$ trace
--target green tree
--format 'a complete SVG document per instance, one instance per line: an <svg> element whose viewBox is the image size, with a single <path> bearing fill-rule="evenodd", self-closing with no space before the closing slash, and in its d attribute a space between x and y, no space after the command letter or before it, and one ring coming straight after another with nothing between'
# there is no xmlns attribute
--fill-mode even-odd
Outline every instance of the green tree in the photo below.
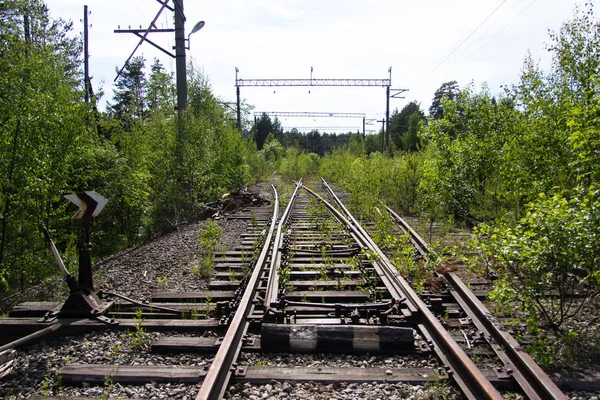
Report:
<svg viewBox="0 0 600 400"><path fill-rule="evenodd" d="M4 289L2 283L7 283L15 288L26 286L43 278L53 271L53 264L48 256L38 230L38 223L60 231L58 243L63 250L74 245L64 232L69 223L65 204L60 195L75 189L81 183L83 171L77 169L90 146L91 137L84 128L87 109L82 98L77 52L81 48L78 40L69 38L70 23L50 19L47 8L43 2L35 0L6 1L0 13L0 96L0 292Z"/></svg>
<svg viewBox="0 0 600 400"><path fill-rule="evenodd" d="M141 118L146 108L146 100L145 93L146 79L144 70L145 66L145 59L141 56L137 56L132 58L123 71L117 80L113 98L113 104L109 104L109 110L119 119L128 122L132 119Z"/></svg>
<svg viewBox="0 0 600 400"><path fill-rule="evenodd" d="M265 112L255 121L251 131L253 132L254 137L258 150L262 150L264 144L267 137L270 133L273 133L276 139L282 142L283 138L283 131L280 122L276 117L273 121Z"/></svg>
<svg viewBox="0 0 600 400"><path fill-rule="evenodd" d="M159 60L155 58L154 62L151 67L151 73L145 84L145 96L147 105L149 110L153 111L158 109L172 111L175 107L174 100L176 96L176 89L174 84L172 75L167 73Z"/></svg>
<svg viewBox="0 0 600 400"><path fill-rule="evenodd" d="M282 144L275 138L274 134L270 133L267 137L262 151L264 154L266 161L277 162L284 156L285 150Z"/></svg>
<svg viewBox="0 0 600 400"><path fill-rule="evenodd" d="M444 115L444 108L443 99L446 99L450 101L455 101L460 91L457 81L450 81L442 84L436 91L433 98L432 103L429 109L429 116L430 116L436 119L442 118Z"/></svg>
<svg viewBox="0 0 600 400"><path fill-rule="evenodd" d="M419 141L418 133L419 127L420 122L423 120L422 116L417 113L414 113L409 116L408 124L408 128L402 139L403 149L410 152L414 152L418 149Z"/></svg>
<svg viewBox="0 0 600 400"><path fill-rule="evenodd" d="M416 130L410 132L411 138L406 140L405 136L409 134L410 126L410 120L413 113L416 117L416 128L418 128L418 121L425 119L423 110L422 112L419 102L413 101L409 103L399 112L395 110L390 118L390 137L396 149L403 150L412 151L416 150L416 146L418 139L416 136ZM406 144L411 145L411 149L406 148Z"/></svg>

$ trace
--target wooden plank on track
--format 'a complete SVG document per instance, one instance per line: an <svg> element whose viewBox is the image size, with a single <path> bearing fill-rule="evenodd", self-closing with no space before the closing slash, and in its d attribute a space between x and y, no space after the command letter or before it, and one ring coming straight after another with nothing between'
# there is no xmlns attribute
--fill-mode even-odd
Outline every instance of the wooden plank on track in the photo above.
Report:
<svg viewBox="0 0 600 400"><path fill-rule="evenodd" d="M321 367L267 367L251 366L238 371L233 378L233 382L237 383L248 382L256 384L263 384L268 383L272 380L294 382L313 382L323 384L328 384L336 382L346 382L361 383L380 382L397 383L418 384L428 382L436 382L447 379L445 373L432 368L411 368L397 369L391 368ZM511 378L500 378L492 369L483 369L483 375L497 388L503 390L517 390L516 382Z"/></svg>
<svg viewBox="0 0 600 400"><path fill-rule="evenodd" d="M291 269L296 270L320 270L324 268L327 269L329 268L329 265L322 263L313 263L315 264L307 263L297 263L292 261L288 265ZM335 263L334 266L337 269L352 269L355 265L345 263Z"/></svg>
<svg viewBox="0 0 600 400"><path fill-rule="evenodd" d="M309 271L293 270L290 273L290 281L297 280L320 279L324 272L314 269ZM332 274L326 273L329 279L337 279L338 275L341 278L353 278L360 277L362 273L359 271L345 271L341 275L336 269Z"/></svg>
<svg viewBox="0 0 600 400"><path fill-rule="evenodd" d="M175 319L159 320L145 319L141 325L146 331L168 331L191 332L201 332L207 330L221 330L225 328L219 324L218 320L211 319L207 320L183 320ZM134 330L139 324L135 319L126 319L118 320L119 325L109 325L95 320L85 319L61 319L63 325L53 336L73 335L78 334L109 329L118 330ZM0 318L0 335L5 334L9 334L13 337L21 337L33 333L50 325L53 323L40 323L37 318Z"/></svg>
<svg viewBox="0 0 600 400"><path fill-rule="evenodd" d="M62 384L79 385L85 382L91 384L103 384L109 376L112 382L122 384L144 384L149 382L166 383L181 383L194 384L200 382L206 374L204 366L158 365L147 366L141 365L107 365L85 364L66 364L59 372Z"/></svg>
<svg viewBox="0 0 600 400"><path fill-rule="evenodd" d="M338 286L345 288L360 286L365 284L364 280L360 279L341 279L339 280L323 281L319 280L307 281L290 281L289 284L296 288L300 290L305 290L308 288L324 288L328 287L332 288Z"/></svg>
<svg viewBox="0 0 600 400"><path fill-rule="evenodd" d="M357 383L372 382L380 382L418 384L426 382L433 382L448 379L444 373L432 368L407 368L403 369L389 368L323 367L269 367L251 366L245 367L239 366L233 378L234 383L248 382L256 384L263 384L268 383L272 380L294 382L314 382L318 383L351 382ZM85 382L91 384L103 384L109 376L112 382L122 384L144 384L149 382L164 383L181 383L194 384L202 381L207 372L204 366L154 365L104 365L82 364L67 364L58 373L63 383L71 385L79 385ZM492 370L486 369L483 374L497 387L501 387L506 389L515 388L514 381L509 378L499 378Z"/></svg>
<svg viewBox="0 0 600 400"><path fill-rule="evenodd" d="M64 303L60 302L24 302L15 306L9 313L9 317L14 318L41 317L43 317L47 312L52 311L59 307Z"/></svg>
<svg viewBox="0 0 600 400"><path fill-rule="evenodd" d="M411 384L416 384L447 379L446 375L439 377L436 369L428 368L395 369L381 368L366 368L344 367L339 368L329 367L263 367L254 366L246 368L244 372L240 373L239 370L233 378L234 382L268 383L272 380L282 381L327 383L342 382L351 382L358 383L379 381L394 382L401 382Z"/></svg>
<svg viewBox="0 0 600 400"><path fill-rule="evenodd" d="M215 354L220 345L220 340L214 337L179 337L173 336L171 337L161 337L152 342L151 347L151 351L154 353L192 353ZM241 347L243 351L260 351L260 340L256 337L251 344L245 344Z"/></svg>
<svg viewBox="0 0 600 400"><path fill-rule="evenodd" d="M215 290L221 290L226 291L231 290L240 286L240 281L238 280L226 281L222 281L212 280L209 284L209 288Z"/></svg>
<svg viewBox="0 0 600 400"><path fill-rule="evenodd" d="M549 374L551 378L561 390L571 390L575 391L578 390L591 392L600 390L600 372L591 370L568 370L554 371Z"/></svg>

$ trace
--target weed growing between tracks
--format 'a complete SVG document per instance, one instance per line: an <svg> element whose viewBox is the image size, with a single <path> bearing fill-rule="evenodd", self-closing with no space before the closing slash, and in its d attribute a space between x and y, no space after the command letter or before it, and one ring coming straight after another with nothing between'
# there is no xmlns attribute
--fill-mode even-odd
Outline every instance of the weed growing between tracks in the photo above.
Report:
<svg viewBox="0 0 600 400"><path fill-rule="evenodd" d="M157 282L159 286L162 291L166 290L166 288L168 284L168 279L166 276L162 276L162 277L157 278Z"/></svg>
<svg viewBox="0 0 600 400"><path fill-rule="evenodd" d="M150 339L146 333L145 329L141 326L144 320L142 316L142 310L136 310L135 322L136 320L135 331L129 332L129 336L131 340L130 347L133 350L143 350L148 347L150 343Z"/></svg>
<svg viewBox="0 0 600 400"><path fill-rule="evenodd" d="M207 295L204 303L205 309L205 318L209 318L210 316L211 307L213 303L213 300L212 296L208 295Z"/></svg>
<svg viewBox="0 0 600 400"><path fill-rule="evenodd" d="M60 376L55 373L55 369L53 363L53 359L48 359L48 370L43 379L41 386L41 392L43 396L49 396L54 393L59 393L60 395L63 386L61 380Z"/></svg>
<svg viewBox="0 0 600 400"><path fill-rule="evenodd" d="M197 264L192 267L192 272L197 275L203 278L210 278L214 273L214 257L220 238L223 229L215 222L217 221L210 219L205 226L200 229L198 240L199 260Z"/></svg>

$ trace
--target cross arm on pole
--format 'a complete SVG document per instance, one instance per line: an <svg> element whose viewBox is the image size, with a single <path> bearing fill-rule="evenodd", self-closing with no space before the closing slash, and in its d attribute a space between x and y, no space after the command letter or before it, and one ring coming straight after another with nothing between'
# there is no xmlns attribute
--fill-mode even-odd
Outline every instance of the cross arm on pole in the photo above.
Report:
<svg viewBox="0 0 600 400"><path fill-rule="evenodd" d="M176 56L170 52L164 49L160 46L149 39L136 32L131 32L134 33L134 34L163 52L173 58L177 57Z"/></svg>
<svg viewBox="0 0 600 400"><path fill-rule="evenodd" d="M390 92L394 92L389 96L392 98L403 98L405 97L401 95L409 90L410 89L390 89Z"/></svg>
<svg viewBox="0 0 600 400"><path fill-rule="evenodd" d="M168 2L168 0L164 1L160 0L156 0L159 1L157 2L163 5L164 7L173 12L175 9L167 4Z"/></svg>
<svg viewBox="0 0 600 400"><path fill-rule="evenodd" d="M162 13L162 12L167 6L168 0L163 1L165 2L159 1L162 5L160 9L157 13L153 20L145 31L140 41L136 46L131 54L126 61L123 66L118 73L114 80L115 82L119 77L128 64L131 59L141 44L145 41L148 34L154 30L156 26L156 22Z"/></svg>
<svg viewBox="0 0 600 400"><path fill-rule="evenodd" d="M145 29L117 29L113 31L115 32L113 33L128 33L139 34L147 32ZM168 33L173 32L176 30L172 29L152 29L148 31L149 33Z"/></svg>

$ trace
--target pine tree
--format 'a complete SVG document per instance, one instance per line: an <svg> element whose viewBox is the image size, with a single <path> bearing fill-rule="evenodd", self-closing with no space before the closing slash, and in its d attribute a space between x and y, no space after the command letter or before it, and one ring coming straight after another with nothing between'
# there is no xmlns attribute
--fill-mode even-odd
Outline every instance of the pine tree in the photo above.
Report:
<svg viewBox="0 0 600 400"><path fill-rule="evenodd" d="M141 118L145 112L146 104L145 89L146 83L146 79L144 70L145 66L145 59L141 56L132 58L119 77L115 85L116 89L113 96L113 104L109 105L109 109L113 113L115 117L123 121L127 121L131 119Z"/></svg>

